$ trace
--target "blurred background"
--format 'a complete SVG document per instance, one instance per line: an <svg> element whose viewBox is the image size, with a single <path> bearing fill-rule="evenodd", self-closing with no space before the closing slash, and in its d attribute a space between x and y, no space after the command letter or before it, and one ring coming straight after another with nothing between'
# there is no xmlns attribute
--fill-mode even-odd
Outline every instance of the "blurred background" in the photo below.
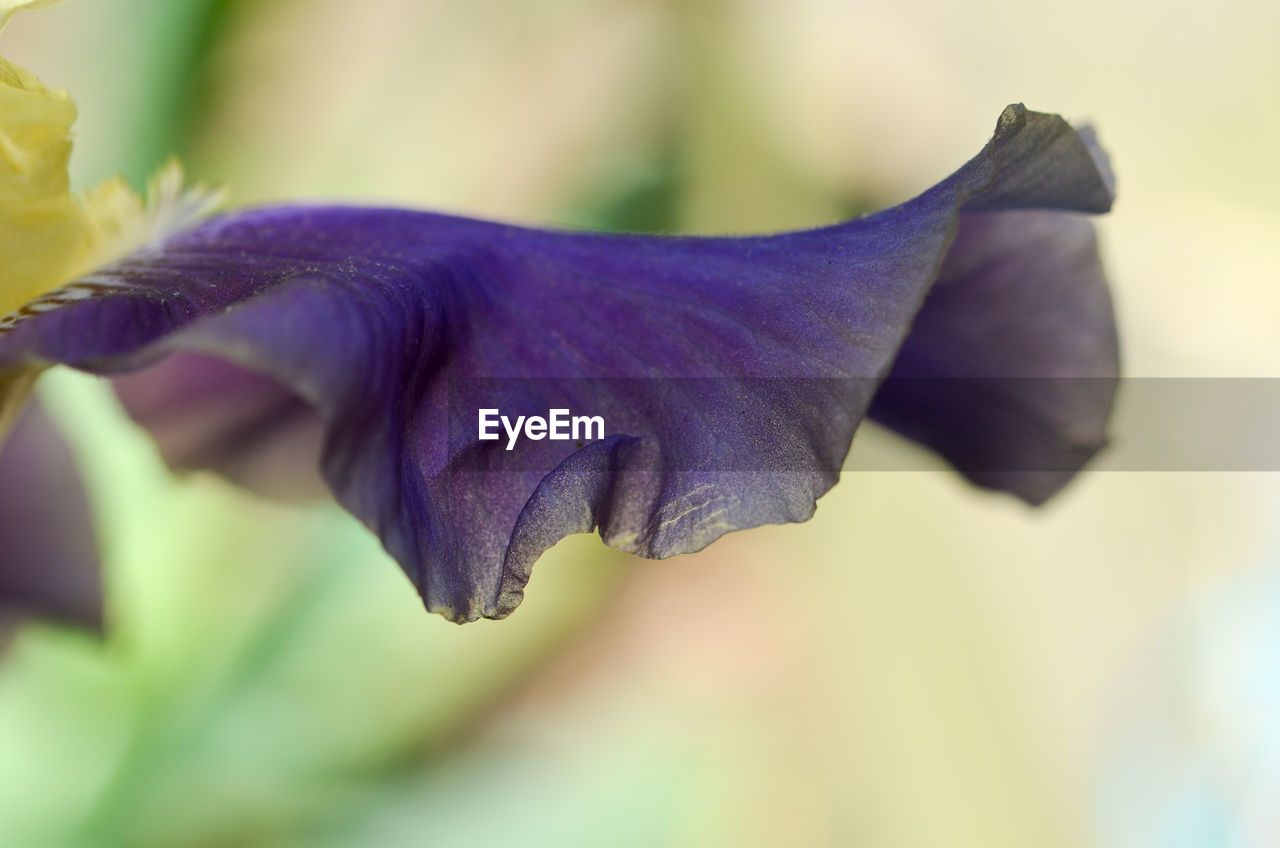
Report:
<svg viewBox="0 0 1280 848"><path fill-rule="evenodd" d="M849 472L807 524L734 533L702 553L657 563L626 558L585 535L564 541L538 564L524 604L509 620L458 627L424 613L408 582L367 532L334 506L271 505L203 474L174 479L99 382L57 372L41 388L85 466L107 559L109 633L104 641L44 624L23 628L0 661L0 845L9 846L720 846L1264 846L1280 844L1280 476L1264 473L1087 473L1041 511L973 489L946 472ZM533 223L672 232L744 232L812 226L896 203L935 183L977 151L1010 101L1096 123L1120 175L1116 212L1099 222L1130 376L1280 376L1280 110L1280 5L1264 0L1208 4L1103 0L1059 4L758 0L78 0L13 20L0 52L75 96L80 110L72 178L84 189L119 171L137 186L172 152L197 180L226 184L233 204L306 197L396 203ZM869 457L906 448L868 423L853 448ZM1117 443L1142 441L1119 420Z"/></svg>

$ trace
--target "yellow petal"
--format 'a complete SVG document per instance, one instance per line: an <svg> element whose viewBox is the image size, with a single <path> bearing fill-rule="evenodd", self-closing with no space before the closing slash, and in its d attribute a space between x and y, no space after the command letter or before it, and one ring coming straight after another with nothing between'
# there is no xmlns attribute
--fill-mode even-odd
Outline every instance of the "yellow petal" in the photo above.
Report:
<svg viewBox="0 0 1280 848"><path fill-rule="evenodd" d="M33 74L0 58L0 331L10 324L16 311L67 282L160 237L194 222L218 202L218 194L198 188L184 190L181 167L173 160L150 182L146 203L120 178L111 179L83 198L71 193L67 168L72 146L70 128L76 117L76 107L65 92L44 87Z"/></svg>
<svg viewBox="0 0 1280 848"><path fill-rule="evenodd" d="M45 88L34 75L0 58L0 264L0 314L4 314L65 281L68 268L84 237L85 221L81 207L70 192L67 166L71 151L70 127L76 116L76 108L65 92Z"/></svg>
<svg viewBox="0 0 1280 848"><path fill-rule="evenodd" d="M46 88L33 74L0 58L0 333L27 317L85 294L67 287L52 297L44 297L73 279L189 224L205 214L219 199L217 194L200 189L184 190L180 166L171 161L151 182L146 203L121 179L110 180L83 198L71 193L67 167L72 148L70 128L76 117L75 105L64 91ZM0 438L23 401L40 366L34 365L0 375ZM16 3L0 0L0 25L16 9L50 3Z"/></svg>

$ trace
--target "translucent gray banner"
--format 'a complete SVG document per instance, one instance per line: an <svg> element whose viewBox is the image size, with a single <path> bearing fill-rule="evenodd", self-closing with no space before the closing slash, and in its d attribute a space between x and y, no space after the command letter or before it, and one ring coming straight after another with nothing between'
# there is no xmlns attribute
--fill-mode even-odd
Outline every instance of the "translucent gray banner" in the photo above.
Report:
<svg viewBox="0 0 1280 848"><path fill-rule="evenodd" d="M1072 403L1096 410L1100 400L1116 390L1106 446L1087 466L1092 470L1135 471L1280 471L1280 378L960 378L911 378L890 380L881 388L875 380L855 378L695 378L681 379L603 378L595 379L482 379L459 381L452 386L447 414L451 445L470 445L454 458L457 467L479 470L550 471L577 449L617 437L636 442L628 466L654 470L789 471L840 470L915 471L943 468L938 458L861 427L848 458L832 448L833 435L859 417L879 391L948 399L931 410L989 404L992 421L1019 416L1010 438L1035 439L1037 428L1049 430L1033 407L1023 411L998 406L1010 397L1053 399L1052 409L1070 411ZM1064 471L1075 467L1045 467L1047 452L1001 449L1002 432L991 431L991 449L962 470L976 472ZM948 427L946 415L933 412L931 424ZM658 443L679 448L659 452Z"/></svg>

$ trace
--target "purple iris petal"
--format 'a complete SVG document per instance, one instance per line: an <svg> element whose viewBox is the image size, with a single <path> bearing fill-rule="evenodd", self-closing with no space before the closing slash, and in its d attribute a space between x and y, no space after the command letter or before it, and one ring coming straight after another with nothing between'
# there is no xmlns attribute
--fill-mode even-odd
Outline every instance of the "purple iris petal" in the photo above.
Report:
<svg viewBox="0 0 1280 848"><path fill-rule="evenodd" d="M323 425L310 407L274 380L214 357L191 352L177 352L151 368L116 378L115 389L129 415L153 435L168 466L180 470L214 470L236 483L266 496L283 499L305 498L326 494L317 461L323 438Z"/></svg>
<svg viewBox="0 0 1280 848"><path fill-rule="evenodd" d="M0 616L7 614L46 616L98 628L102 620L102 601L97 550L86 497L68 447L38 403L30 403L21 415L0 452L0 573Z"/></svg>
<svg viewBox="0 0 1280 848"><path fill-rule="evenodd" d="M994 139L958 173L898 208L829 228L763 237L677 238L550 232L405 210L286 206L225 215L87 278L96 295L25 319L0 339L0 367L49 360L106 375L144 369L175 353L211 355L271 379L204 430L185 424L190 464L235 472L237 429L250 453L304 401L324 424L321 474L340 502L373 529L416 584L428 608L457 621L506 615L519 603L532 563L566 533L596 529L613 546L653 558L697 550L729 530L809 518L818 497L833 485L856 428L903 344L923 362L939 350L955 365L923 376L992 376L986 365L1025 355L1023 328L1045 319L1024 309L1059 309L1058 328L1084 350L1055 342L1042 359L1048 371L1013 376L1058 375L1065 356L1071 376L1115 376L1114 327L1100 276L1082 281L1076 266L1034 258L1059 242L1029 222L1080 230L1078 217L1005 212L1030 208L1102 213L1111 206L1110 178L1091 141L1060 119L1012 106L1002 115ZM1034 381L999 400L1011 410L990 416L973 400L917 401L928 416L953 416L965 429L1047 407L1046 435L1079 444L1078 463L1098 448L1111 399L1042 394ZM525 441L514 450L477 438L477 410L486 405L515 416L564 407L607 421L606 438ZM884 418L941 450L960 466L992 449L982 432L947 441L945 420L918 422L886 402ZM177 366L157 387L126 387L125 401L144 424L179 420L166 412L194 402ZM950 303L969 291L991 314L991 332L969 339L947 336L975 307ZM974 469L975 479L1038 499L1051 487L1018 484ZM942 293L925 308L919 333L907 334L941 268L954 298ZM999 282L986 283L981 256L1001 270ZM959 225L964 253L947 250ZM169 456L183 462L183 451L167 438Z"/></svg>
<svg viewBox="0 0 1280 848"><path fill-rule="evenodd" d="M873 405L869 416L938 451L977 484L1014 493L1032 503L1042 503L1065 485L1105 442L1105 427L1118 380L1118 345L1111 301L1090 222L1082 217L1041 210L964 214L938 278Z"/></svg>

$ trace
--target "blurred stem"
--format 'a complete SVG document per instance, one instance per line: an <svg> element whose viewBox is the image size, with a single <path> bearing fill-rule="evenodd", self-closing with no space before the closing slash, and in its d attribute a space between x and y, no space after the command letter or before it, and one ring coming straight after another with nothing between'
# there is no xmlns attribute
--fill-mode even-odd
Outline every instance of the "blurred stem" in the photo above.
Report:
<svg viewBox="0 0 1280 848"><path fill-rule="evenodd" d="M72 162L73 183L80 186L93 186L117 172L139 187L167 157L180 152L187 122L196 103L191 95L208 47L205 30L221 0L185 0L181 2L155 2L151 0L113 0L109 3L75 4L74 28L68 29L59 47L82 68L108 68L110 75L93 100L81 101L82 113L78 131L93 142L82 145Z"/></svg>
<svg viewBox="0 0 1280 848"><path fill-rule="evenodd" d="M194 709L182 702L186 687L173 685L158 693L145 690L140 693L135 733L112 779L83 819L77 836L87 844L128 844L129 817L136 808L135 799L146 791L147 784L163 771L165 759L172 759L170 752L190 748L182 743L214 724L214 717L233 696L268 678L275 663L296 640L309 618L344 572L340 560L332 559L306 572L307 578L278 613L265 618L230 666L231 670Z"/></svg>
<svg viewBox="0 0 1280 848"><path fill-rule="evenodd" d="M76 828L77 844L136 844L155 808L150 794L172 775L192 766L183 758L206 756L208 740L231 718L239 700L280 687L293 653L315 636L310 629L324 620L329 603L350 588L343 583L357 574L339 548L333 554L298 572L302 579L283 588L285 601L256 622L247 638L233 640L234 651L216 666L227 670L208 680L208 662L191 662L189 674L142 681L136 690L134 730L114 774ZM310 773L327 790L278 822L230 811L217 833L192 834L191 844L252 844L265 833L282 827L289 830L347 818L358 810L370 784L387 785L423 768L446 763L505 711L527 684L560 655L559 648L583 638L609 617L623 571L601 567L605 564L591 561L583 566L590 588L573 602L542 610L550 619L533 640L522 639L516 652L489 653L484 668L473 668L467 660L440 679L440 687L454 693L446 710L434 701L424 702L410 732L389 735L372 749L355 755L321 756ZM444 670L423 665L422 673Z"/></svg>
<svg viewBox="0 0 1280 848"><path fill-rule="evenodd" d="M189 150L193 135L198 132L199 120L211 98L212 83L209 71L212 59L243 7L249 5L245 0L200 0L192 3L193 15L198 14L199 18L185 64L185 90L187 94L180 102L174 125L174 148L183 151Z"/></svg>

